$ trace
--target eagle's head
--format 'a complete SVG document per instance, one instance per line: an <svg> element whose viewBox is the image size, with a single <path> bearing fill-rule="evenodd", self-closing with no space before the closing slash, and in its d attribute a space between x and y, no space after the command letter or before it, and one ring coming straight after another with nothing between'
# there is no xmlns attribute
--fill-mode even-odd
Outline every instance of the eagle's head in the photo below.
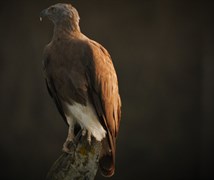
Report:
<svg viewBox="0 0 214 180"><path fill-rule="evenodd" d="M79 26L79 16L78 12L71 4L59 3L54 5L53 5L49 7L48 8L43 10L40 14L40 19L41 21L43 17L47 17L55 24L53 25L66 24L70 24L72 27Z"/></svg>

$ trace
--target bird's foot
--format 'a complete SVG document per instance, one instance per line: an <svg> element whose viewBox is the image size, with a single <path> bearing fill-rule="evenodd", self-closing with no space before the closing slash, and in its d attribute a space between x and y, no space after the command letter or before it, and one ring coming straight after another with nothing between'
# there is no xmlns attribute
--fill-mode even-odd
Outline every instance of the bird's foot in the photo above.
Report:
<svg viewBox="0 0 214 180"><path fill-rule="evenodd" d="M82 131L82 136L85 136L87 132L85 128L83 128Z"/></svg>
<svg viewBox="0 0 214 180"><path fill-rule="evenodd" d="M92 135L90 131L88 131L84 128L82 128L81 132L82 130L82 136L86 136L87 133L87 139L90 146L91 144L91 135Z"/></svg>
<svg viewBox="0 0 214 180"><path fill-rule="evenodd" d="M91 145L91 137L92 135L90 131L88 131L87 138L89 145Z"/></svg>
<svg viewBox="0 0 214 180"><path fill-rule="evenodd" d="M87 139L90 146L91 144L91 132L86 130L85 128L82 128L82 136L86 136L87 133Z"/></svg>
<svg viewBox="0 0 214 180"><path fill-rule="evenodd" d="M79 141L80 141L81 136L83 132L83 130L80 130L74 138L71 138L69 135L68 137L63 145L63 147L62 151L67 153L69 154L73 154L73 151L74 153L76 149Z"/></svg>
<svg viewBox="0 0 214 180"><path fill-rule="evenodd" d="M65 144L64 142L62 151L69 154L73 154L73 153L75 150L77 146L77 145L75 141L70 139L66 139Z"/></svg>

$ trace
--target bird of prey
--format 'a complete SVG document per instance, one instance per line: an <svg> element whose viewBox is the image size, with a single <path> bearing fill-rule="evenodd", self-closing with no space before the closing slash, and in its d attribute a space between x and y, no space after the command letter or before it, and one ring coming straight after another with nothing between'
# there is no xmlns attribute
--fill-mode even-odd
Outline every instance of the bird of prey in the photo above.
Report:
<svg viewBox="0 0 214 180"><path fill-rule="evenodd" d="M68 125L68 135L66 141L63 146L63 150L69 153L68 144L74 141L75 137L74 128L78 124L81 129L81 135L86 136L90 144L90 142L92 137L102 142L102 150L99 162L101 171L104 176L111 176L114 174L115 166L115 158L116 138L118 133L121 116L121 101L118 88L118 82L117 77L110 55L104 47L98 43L90 39L81 33L79 25L79 15L77 10L70 4L59 3L51 6L41 12L40 18L47 17L54 23L54 30L51 42L47 44L44 50L44 59L43 64L45 79L48 91L50 95L53 99L56 105L58 110L62 117Z"/></svg>

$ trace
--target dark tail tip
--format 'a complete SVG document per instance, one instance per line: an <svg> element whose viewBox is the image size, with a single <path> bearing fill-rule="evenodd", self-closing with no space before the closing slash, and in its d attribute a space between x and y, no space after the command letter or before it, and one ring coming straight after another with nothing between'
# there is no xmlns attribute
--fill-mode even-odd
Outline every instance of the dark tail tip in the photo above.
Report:
<svg viewBox="0 0 214 180"><path fill-rule="evenodd" d="M100 159L99 163L101 172L102 175L106 177L110 177L114 175L115 168L114 163L113 157L110 155L105 155Z"/></svg>

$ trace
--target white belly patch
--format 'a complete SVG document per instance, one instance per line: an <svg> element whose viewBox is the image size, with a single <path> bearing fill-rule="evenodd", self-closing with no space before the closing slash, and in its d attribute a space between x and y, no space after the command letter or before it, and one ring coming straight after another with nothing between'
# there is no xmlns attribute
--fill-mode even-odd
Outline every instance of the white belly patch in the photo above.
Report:
<svg viewBox="0 0 214 180"><path fill-rule="evenodd" d="M92 105L89 103L85 106L78 103L73 103L73 105L66 104L69 110L69 111L74 118L75 116L76 121L80 124L81 127L86 129L88 131L95 137L97 141L101 141L106 136L106 132L100 123L97 116L95 111Z"/></svg>

